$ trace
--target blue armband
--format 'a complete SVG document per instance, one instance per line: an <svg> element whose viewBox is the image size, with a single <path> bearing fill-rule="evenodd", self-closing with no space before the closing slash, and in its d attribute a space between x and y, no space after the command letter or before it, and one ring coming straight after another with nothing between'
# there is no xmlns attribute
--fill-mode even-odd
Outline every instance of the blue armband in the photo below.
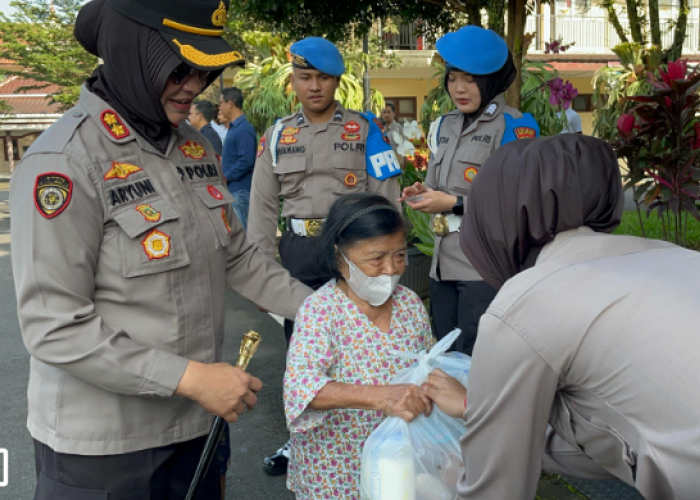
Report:
<svg viewBox="0 0 700 500"><path fill-rule="evenodd" d="M366 167L369 175L379 180L384 180L399 175L401 171L398 160L386 136L382 131L378 123L378 119L370 112L364 112L360 114L368 121L369 128L366 141Z"/></svg>
<svg viewBox="0 0 700 500"><path fill-rule="evenodd" d="M511 115L505 112L503 115L505 119L505 131L500 146L515 140L533 138L540 136L540 128L533 116L529 113L523 113L522 118L515 118Z"/></svg>

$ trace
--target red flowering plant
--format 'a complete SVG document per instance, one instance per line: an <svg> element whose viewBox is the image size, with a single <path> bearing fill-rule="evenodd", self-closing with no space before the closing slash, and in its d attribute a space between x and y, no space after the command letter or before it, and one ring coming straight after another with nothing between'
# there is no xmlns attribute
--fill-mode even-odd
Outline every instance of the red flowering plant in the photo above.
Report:
<svg viewBox="0 0 700 500"><path fill-rule="evenodd" d="M658 76L648 72L647 78L654 91L652 95L630 97L626 99L640 103L618 119L619 140L614 144L619 156L626 158L629 167L625 179L627 189L634 189L635 200L641 200L647 209L647 216L655 209L663 224L664 239L683 245L687 243L686 234L688 213L699 221L700 217L696 204L700 197L700 169L698 165L700 150L700 123L696 116L700 108L700 96L697 89L700 84L700 74L688 71L686 60L669 63L666 70L658 69Z"/></svg>

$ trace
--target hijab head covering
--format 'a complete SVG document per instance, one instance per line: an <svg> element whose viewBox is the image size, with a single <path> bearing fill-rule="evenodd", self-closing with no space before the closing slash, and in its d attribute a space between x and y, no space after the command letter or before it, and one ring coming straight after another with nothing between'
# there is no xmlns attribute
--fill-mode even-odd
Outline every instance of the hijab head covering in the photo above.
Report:
<svg viewBox="0 0 700 500"><path fill-rule="evenodd" d="M466 26L455 32L448 33L439 39L436 44L436 49L445 62L446 72L444 78L444 85L448 93L448 76L453 71L461 71L472 75L479 90L481 99L481 104L478 110L466 116L472 121L479 116L492 101L496 97L507 90L517 77L517 73L512 56L505 41L493 31L471 25Z"/></svg>
<svg viewBox="0 0 700 500"><path fill-rule="evenodd" d="M134 7L130 10L124 7L128 4L153 4L149 14L154 15L161 3L170 4L153 0L93 0L82 7L77 17L74 34L79 43L89 52L103 60L103 64L98 66L86 83L87 88L114 108L137 133L163 154L166 150L171 132L171 124L160 100L172 72L184 62L199 69L203 68L175 51L163 36L169 34L162 30L158 30L145 24L154 20L136 17L139 11ZM208 77L207 87L229 63L208 68L211 72ZM192 45L183 45L188 48L187 54L198 53ZM190 3L190 11L197 8L191 4L204 3L200 1ZM222 59L216 59L216 63L222 63ZM123 11L135 18L128 17Z"/></svg>
<svg viewBox="0 0 700 500"><path fill-rule="evenodd" d="M598 232L610 233L620 224L624 199L618 163L612 148L605 142L591 137L573 134L516 141L497 149L483 164L473 182L459 237L461 248L469 260L486 282L498 289L511 277L534 265L537 256L544 245L553 240L558 233L586 226Z"/></svg>

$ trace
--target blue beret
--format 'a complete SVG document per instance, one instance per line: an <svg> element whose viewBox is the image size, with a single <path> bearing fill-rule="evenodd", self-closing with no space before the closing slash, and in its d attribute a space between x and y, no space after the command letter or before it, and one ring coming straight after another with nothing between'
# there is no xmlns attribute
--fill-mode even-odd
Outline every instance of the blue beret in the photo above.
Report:
<svg viewBox="0 0 700 500"><path fill-rule="evenodd" d="M467 25L455 32L447 33L437 41L436 48L441 57L445 60L447 69L452 68L474 75L486 75L494 73L499 70L505 65L508 55L508 48L506 42L494 31L471 25Z"/></svg>
<svg viewBox="0 0 700 500"><path fill-rule="evenodd" d="M316 37L308 37L297 42L290 47L293 66L304 69L315 69L326 74L337 77L341 76L345 71L345 67L343 58L338 49L334 44L324 38Z"/></svg>

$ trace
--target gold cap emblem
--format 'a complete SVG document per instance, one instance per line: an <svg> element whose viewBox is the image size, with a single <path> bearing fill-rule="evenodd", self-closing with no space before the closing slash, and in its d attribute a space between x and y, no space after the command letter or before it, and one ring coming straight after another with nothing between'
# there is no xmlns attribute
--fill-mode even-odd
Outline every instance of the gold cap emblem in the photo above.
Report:
<svg viewBox="0 0 700 500"><path fill-rule="evenodd" d="M212 24L217 27L224 27L226 23L227 17L227 12L226 7L223 1L221 1L218 8L214 12L212 16Z"/></svg>

